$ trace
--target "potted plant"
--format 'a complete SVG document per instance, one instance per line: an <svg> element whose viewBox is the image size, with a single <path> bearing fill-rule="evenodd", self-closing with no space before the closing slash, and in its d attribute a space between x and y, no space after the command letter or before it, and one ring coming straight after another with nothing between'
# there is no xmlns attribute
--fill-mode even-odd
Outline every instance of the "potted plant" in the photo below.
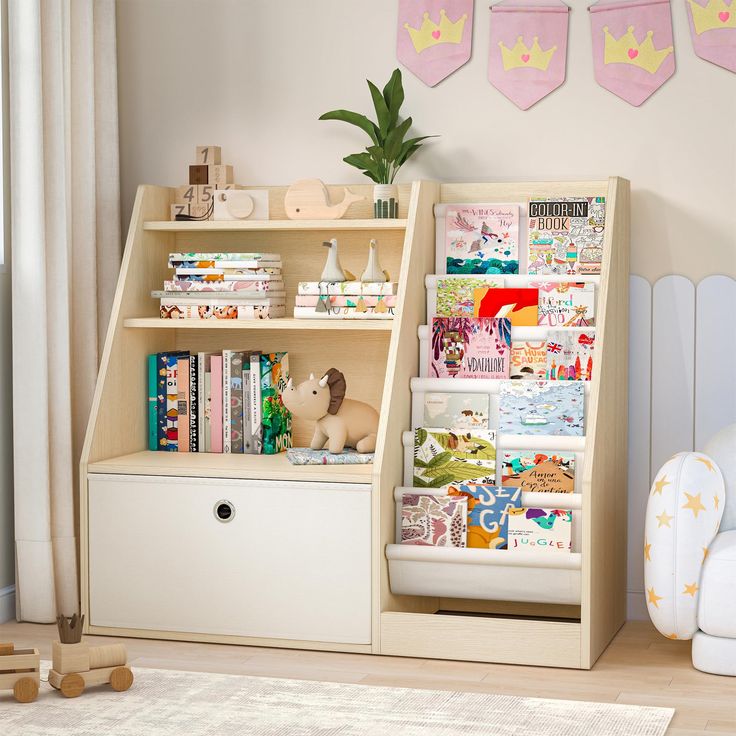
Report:
<svg viewBox="0 0 736 736"><path fill-rule="evenodd" d="M374 182L374 217L379 218L396 218L398 214L398 188L393 182L401 166L420 149L422 141L433 136L406 138L412 125L412 118L400 119L399 114L404 98L401 72L396 68L382 92L371 80L366 80L370 91L377 118L377 123L359 113L341 109L330 111L320 116L319 120L340 120L356 126L369 135L371 143L363 152L352 154L343 159L346 163L359 169Z"/></svg>

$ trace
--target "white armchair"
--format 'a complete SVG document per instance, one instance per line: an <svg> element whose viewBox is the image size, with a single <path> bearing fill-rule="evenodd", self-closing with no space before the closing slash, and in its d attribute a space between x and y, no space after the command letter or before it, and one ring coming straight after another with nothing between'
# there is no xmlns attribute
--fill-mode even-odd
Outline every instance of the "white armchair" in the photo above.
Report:
<svg viewBox="0 0 736 736"><path fill-rule="evenodd" d="M692 652L693 664L697 669L714 674L736 676L736 423L715 435L706 446L705 452L680 453L667 461L656 476L648 500L645 529L645 583L648 612L656 628L670 639L693 639Z"/></svg>

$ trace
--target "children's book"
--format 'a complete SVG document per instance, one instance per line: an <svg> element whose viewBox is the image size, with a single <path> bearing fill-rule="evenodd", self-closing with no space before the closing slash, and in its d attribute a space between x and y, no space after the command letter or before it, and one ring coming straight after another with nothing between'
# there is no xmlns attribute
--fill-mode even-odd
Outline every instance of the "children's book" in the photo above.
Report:
<svg viewBox="0 0 736 736"><path fill-rule="evenodd" d="M539 304L538 313L539 325L552 327L593 326L595 322L595 289L594 284L590 283L539 282L532 285L539 290Z"/></svg>
<svg viewBox="0 0 736 736"><path fill-rule="evenodd" d="M508 317L512 327L537 326L538 322L538 312L539 292L537 288L486 288L482 287L474 289L474 317Z"/></svg>
<svg viewBox="0 0 736 736"><path fill-rule="evenodd" d="M210 390L211 394L210 407L210 434L211 440L210 447L210 451L214 453L223 453L223 360L222 355L211 355L211 385Z"/></svg>
<svg viewBox="0 0 736 736"><path fill-rule="evenodd" d="M467 498L462 496L437 496L418 494L403 494L401 512L401 543L426 546L457 547L466 547L467 527Z"/></svg>
<svg viewBox="0 0 736 736"><path fill-rule="evenodd" d="M177 378L178 370L178 361L180 354L176 353L171 353L166 355L166 422L165 426L166 442L166 450L176 452L179 450L178 434L178 382ZM181 355L187 355L183 352Z"/></svg>
<svg viewBox="0 0 736 736"><path fill-rule="evenodd" d="M284 352L261 354L260 359L262 418L262 454L276 454L285 451L292 446L292 415L282 403L282 393L286 388L289 377L288 353Z"/></svg>
<svg viewBox="0 0 736 736"><path fill-rule="evenodd" d="M534 550L543 551L547 550L557 553L569 553L572 549L572 512L568 510L554 510L534 508L509 509L508 528L509 541L508 548L510 552Z"/></svg>
<svg viewBox="0 0 736 736"><path fill-rule="evenodd" d="M279 292L285 292L285 286L280 276L263 275L263 276L234 281L200 281L178 280L168 280L164 282L164 291L168 294L194 294L198 293L215 294L235 292L243 292L247 294L253 294Z"/></svg>
<svg viewBox="0 0 736 736"><path fill-rule="evenodd" d="M430 350L430 376L446 378L483 378L487 379L508 378L510 366L511 331L509 318L433 317L432 322L432 330Z"/></svg>
<svg viewBox="0 0 736 736"><path fill-rule="evenodd" d="M502 466L502 485L512 487L517 487L526 492L561 493L573 493L575 476L575 457L574 453L555 452L518 451L503 453Z"/></svg>
<svg viewBox="0 0 736 736"><path fill-rule="evenodd" d="M374 453L359 453L355 450L351 448L346 448L340 453L332 453L327 450L313 450L309 448L291 448L287 450L287 458L291 464L298 465L342 465L365 464L373 463L374 459Z"/></svg>
<svg viewBox="0 0 736 736"><path fill-rule="evenodd" d="M413 485L419 487L439 488L455 483L474 481L473 482L494 484L496 469L496 430L474 430L470 431L433 428L417 428L414 434L414 462Z"/></svg>
<svg viewBox="0 0 736 736"><path fill-rule="evenodd" d="M591 380L593 371L593 356L595 344L595 332L589 332L556 330L548 332L545 377L551 381Z"/></svg>
<svg viewBox="0 0 736 736"><path fill-rule="evenodd" d="M510 381L501 383L499 405L499 433L510 434L568 436L582 436L584 432L584 387L582 382Z"/></svg>
<svg viewBox="0 0 736 736"><path fill-rule="evenodd" d="M424 413L423 424L428 427L451 428L467 430L480 429L487 429L489 421L489 394L477 393L424 393Z"/></svg>
<svg viewBox="0 0 736 736"><path fill-rule="evenodd" d="M177 406L178 452L190 452L189 437L189 402L190 398L189 391L189 367L190 357L179 358L177 364Z"/></svg>
<svg viewBox="0 0 736 736"><path fill-rule="evenodd" d="M189 361L189 444L191 452L197 452L201 451L199 443L199 394L198 371L198 355L191 355Z"/></svg>
<svg viewBox="0 0 736 736"><path fill-rule="evenodd" d="M193 269L177 269L175 273L175 280L184 280L204 282L213 282L254 280L264 280L270 276L272 280L282 281L283 279L281 268L269 267L261 267L248 269L244 268L240 269L229 269L227 273L215 273L208 271L197 273L192 273Z"/></svg>
<svg viewBox="0 0 736 736"><path fill-rule="evenodd" d="M259 262L270 261L281 262L281 255L276 253L243 252L235 253L229 253L215 252L211 253L199 252L192 252L188 253L169 253L168 264L170 268L174 268L182 266L197 267L206 267L203 262L209 263L213 267L224 267L224 264L237 261L254 261ZM197 264L196 266L188 264Z"/></svg>
<svg viewBox="0 0 736 736"><path fill-rule="evenodd" d="M438 276L436 283L436 316L447 316L470 317L474 316L474 292L476 288L499 288L504 286L503 278L486 276Z"/></svg>
<svg viewBox="0 0 736 736"><path fill-rule="evenodd" d="M253 440L253 454L261 454L263 451L262 415L261 392L261 353L257 351L252 351L250 355L250 410L251 432Z"/></svg>
<svg viewBox="0 0 736 736"><path fill-rule="evenodd" d="M200 452L210 452L210 423L211 409L210 405L211 399L211 355L200 351L197 355L197 375L198 397L198 443Z"/></svg>
<svg viewBox="0 0 736 736"><path fill-rule="evenodd" d="M261 305L225 304L216 305L200 303L192 300L191 303L179 303L166 305L162 304L159 308L159 316L163 319L212 319L216 320L261 319L281 318L285 316L285 304L273 305L265 304Z"/></svg>
<svg viewBox="0 0 736 736"><path fill-rule="evenodd" d="M158 417L157 394L157 358L156 354L149 354L147 360L148 406L148 446L149 450L156 451L158 448Z"/></svg>
<svg viewBox="0 0 736 736"><path fill-rule="evenodd" d="M230 452L240 454L244 452L243 423L243 362L244 354L240 351L232 351L230 355L230 410L229 414L230 426Z"/></svg>
<svg viewBox="0 0 736 736"><path fill-rule="evenodd" d="M244 352L242 362L242 416L243 452L247 454L251 454L255 453L255 448L253 436L252 415L251 405L252 397L250 356L250 352Z"/></svg>
<svg viewBox="0 0 736 736"><path fill-rule="evenodd" d="M176 362L179 357L189 355L185 352L175 352L173 353L157 353L156 358L157 373L156 381L157 445L157 449L165 451L177 451L176 436L173 430L177 422L176 389Z"/></svg>
<svg viewBox="0 0 736 736"><path fill-rule="evenodd" d="M510 379L517 379L544 380L546 376L547 354L547 341L536 342L512 341L510 359Z"/></svg>
<svg viewBox="0 0 736 736"><path fill-rule="evenodd" d="M231 454L231 423L230 419L231 411L231 374L232 356L234 351L226 349L222 351L222 412L223 434L223 453L227 454Z"/></svg>
<svg viewBox="0 0 736 736"><path fill-rule="evenodd" d="M529 239L528 246L528 274L598 274L601 270L605 222L605 197L564 197L563 198L533 199L529 201L528 222Z"/></svg>
<svg viewBox="0 0 736 736"><path fill-rule="evenodd" d="M448 487L449 496L459 495L467 497L468 510L467 523L467 546L472 548L495 549L506 549L508 541L508 517L510 509L517 508L521 505L521 489L481 484L459 484Z"/></svg>
<svg viewBox="0 0 736 736"><path fill-rule="evenodd" d="M446 270L448 274L515 274L519 272L518 252L519 230L519 206L511 204L469 204L447 206L445 218L445 238Z"/></svg>

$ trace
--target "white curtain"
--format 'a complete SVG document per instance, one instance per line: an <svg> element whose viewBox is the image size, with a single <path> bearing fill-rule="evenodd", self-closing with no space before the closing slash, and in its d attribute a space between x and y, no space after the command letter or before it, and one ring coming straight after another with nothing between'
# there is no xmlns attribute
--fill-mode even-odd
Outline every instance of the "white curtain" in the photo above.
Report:
<svg viewBox="0 0 736 736"><path fill-rule="evenodd" d="M59 612L69 616L79 609L76 538L78 463L120 260L120 239L115 0L8 0L8 20L13 360L13 410L17 619L51 623Z"/></svg>

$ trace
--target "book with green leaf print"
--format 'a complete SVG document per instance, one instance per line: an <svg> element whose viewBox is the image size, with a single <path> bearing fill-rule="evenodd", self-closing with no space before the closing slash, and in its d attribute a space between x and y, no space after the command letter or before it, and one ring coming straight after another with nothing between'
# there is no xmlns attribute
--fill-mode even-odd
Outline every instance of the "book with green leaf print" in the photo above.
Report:
<svg viewBox="0 0 736 736"><path fill-rule="evenodd" d="M413 487L439 488L455 483L473 482L494 484L496 472L496 430L469 430L425 428L417 428L414 434L414 460Z"/></svg>

